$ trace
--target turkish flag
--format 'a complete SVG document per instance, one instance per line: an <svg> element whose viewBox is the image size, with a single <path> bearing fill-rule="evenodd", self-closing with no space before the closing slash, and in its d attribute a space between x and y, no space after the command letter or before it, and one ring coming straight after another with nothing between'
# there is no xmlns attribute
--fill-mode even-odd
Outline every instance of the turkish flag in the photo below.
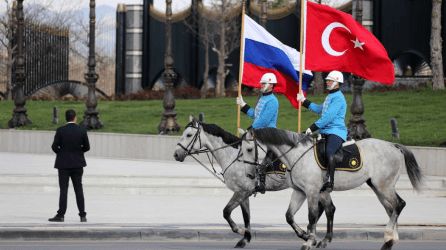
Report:
<svg viewBox="0 0 446 250"><path fill-rule="evenodd" d="M391 85L395 81L394 66L389 58L386 50L376 37L363 26L353 19L351 15L324 5L307 2L306 16L305 63L305 69L309 70L326 72L334 70L353 73L365 79Z"/></svg>

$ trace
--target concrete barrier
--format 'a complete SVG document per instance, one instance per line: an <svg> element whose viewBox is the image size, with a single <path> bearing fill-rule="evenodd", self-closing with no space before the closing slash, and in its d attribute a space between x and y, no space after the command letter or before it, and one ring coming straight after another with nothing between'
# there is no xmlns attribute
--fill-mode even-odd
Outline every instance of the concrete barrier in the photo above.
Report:
<svg viewBox="0 0 446 250"><path fill-rule="evenodd" d="M103 132L89 132L89 137L91 149L85 156L89 156L113 158L134 159L169 161L175 161L173 154L181 136L166 136L135 134L101 133ZM0 131L0 152L7 152L29 153L42 154L53 154L51 147L55 133L54 131L16 130L6 130L4 129ZM414 154L424 174L432 176L446 176L446 148L426 147L422 147L408 146ZM198 159L207 164L209 161L205 154L201 154ZM185 161L190 162L195 161L189 156ZM407 173L404 169L403 173Z"/></svg>

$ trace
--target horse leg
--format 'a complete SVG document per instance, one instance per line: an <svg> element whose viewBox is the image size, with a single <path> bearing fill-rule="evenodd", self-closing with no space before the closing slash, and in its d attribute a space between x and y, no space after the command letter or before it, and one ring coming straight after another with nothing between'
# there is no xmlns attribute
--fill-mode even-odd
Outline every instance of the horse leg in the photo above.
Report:
<svg viewBox="0 0 446 250"><path fill-rule="evenodd" d="M245 229L244 238L243 238L239 241L235 247L236 248L242 248L246 246L250 241L251 240L251 236L250 229L251 231L250 222L250 212L249 201L249 197L240 203L240 204L242 212L245 225Z"/></svg>
<svg viewBox="0 0 446 250"><path fill-rule="evenodd" d="M367 183L377 196L379 200L385 209L387 214L388 214L389 218L390 219L393 212L393 208L391 204L385 199L381 193L379 193L373 185L369 179L367 182ZM398 223L395 223L393 238L394 245L395 244L397 244L399 240L398 229ZM397 193L396 195L399 197L399 196Z"/></svg>
<svg viewBox="0 0 446 250"><path fill-rule="evenodd" d="M223 211L223 215L225 219L226 219L231 228L234 233L237 233L245 237L245 233L246 229L244 228L239 228L236 223L232 220L231 215L232 211L244 201L251 195L251 192L246 192L238 191L240 192L235 192L234 194L226 206Z"/></svg>
<svg viewBox="0 0 446 250"><path fill-rule="evenodd" d="M286 219L288 223L293 229L299 238L301 238L306 241L308 240L308 234L304 231L295 223L294 218L295 213L299 210L306 198L305 194L302 190L298 190L294 189L292 195L288 210L287 209L286 215Z"/></svg>
<svg viewBox="0 0 446 250"><path fill-rule="evenodd" d="M380 187L375 187L378 194L378 199L381 195L392 207L392 210L389 221L386 227L385 232L385 236L384 240L385 242L381 249L382 250L388 250L392 249L393 245L397 243L398 238L396 239L394 238L395 234L398 235L395 231L395 227L397 230L397 220L406 203L396 192L394 187L388 187L383 190L380 189ZM387 212L387 207L386 210Z"/></svg>
<svg viewBox="0 0 446 250"><path fill-rule="evenodd" d="M334 214L336 209L333 203L332 202L330 194L327 192L322 192L324 193L320 193L319 210L319 216L317 222L319 218L324 210L325 210L326 215L327 219L327 232L323 240L321 241L317 244L317 248L324 248L332 241L333 235L333 226Z"/></svg>
<svg viewBox="0 0 446 250"><path fill-rule="evenodd" d="M309 236L308 241L302 245L301 250L307 250L311 249L311 246L316 245L316 229L317 219L319 211L318 205L319 199L319 190L311 190L313 191L307 193L307 197L309 217L309 223L307 227L307 229Z"/></svg>

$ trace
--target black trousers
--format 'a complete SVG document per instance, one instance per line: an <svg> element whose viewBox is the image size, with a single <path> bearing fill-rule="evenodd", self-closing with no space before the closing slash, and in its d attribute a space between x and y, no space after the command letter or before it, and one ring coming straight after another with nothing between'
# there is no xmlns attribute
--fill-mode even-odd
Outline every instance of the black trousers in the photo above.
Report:
<svg viewBox="0 0 446 250"><path fill-rule="evenodd" d="M76 200L79 212L79 216L84 217L86 216L85 207L84 197L82 184L83 168L70 168L66 169L58 169L59 181L60 192L59 205L59 209L56 216L63 217L66 212L67 206L67 195L69 184L70 176L72 181L76 197Z"/></svg>

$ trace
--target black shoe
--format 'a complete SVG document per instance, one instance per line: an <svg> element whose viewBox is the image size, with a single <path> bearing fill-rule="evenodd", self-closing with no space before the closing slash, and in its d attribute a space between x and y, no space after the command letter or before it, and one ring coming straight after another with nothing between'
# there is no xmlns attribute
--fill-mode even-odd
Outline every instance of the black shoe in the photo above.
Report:
<svg viewBox="0 0 446 250"><path fill-rule="evenodd" d="M64 217L61 217L57 215L55 217L47 219L51 222L64 222Z"/></svg>
<svg viewBox="0 0 446 250"><path fill-rule="evenodd" d="M265 194L266 188L265 184L264 183L260 183L260 185L256 185L254 191L252 192L260 192L261 194Z"/></svg>
<svg viewBox="0 0 446 250"><path fill-rule="evenodd" d="M80 217L80 222L87 222L87 221L86 217Z"/></svg>
<svg viewBox="0 0 446 250"><path fill-rule="evenodd" d="M326 181L320 191L321 192L328 191L326 192L331 193L333 190L333 186L334 186L333 182L329 181L327 181L327 183Z"/></svg>

